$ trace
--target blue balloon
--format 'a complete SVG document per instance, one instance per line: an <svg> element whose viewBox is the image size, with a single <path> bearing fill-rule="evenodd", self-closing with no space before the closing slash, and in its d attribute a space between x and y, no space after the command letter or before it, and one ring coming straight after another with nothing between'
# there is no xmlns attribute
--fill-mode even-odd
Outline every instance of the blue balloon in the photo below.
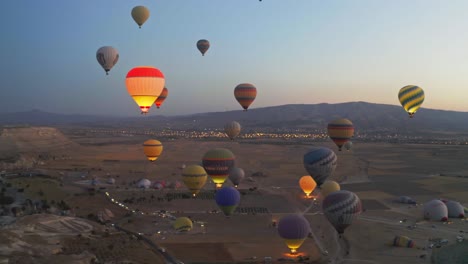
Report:
<svg viewBox="0 0 468 264"><path fill-rule="evenodd" d="M240 194L238 190L236 188L232 187L224 187L222 188L216 192L215 199L217 204L224 213L226 216L230 216L235 210L240 201Z"/></svg>
<svg viewBox="0 0 468 264"><path fill-rule="evenodd" d="M325 181L334 171L337 165L337 157L335 153L331 149L324 147L314 147L305 154L303 158L304 167L312 178L315 180L318 186L321 186Z"/></svg>

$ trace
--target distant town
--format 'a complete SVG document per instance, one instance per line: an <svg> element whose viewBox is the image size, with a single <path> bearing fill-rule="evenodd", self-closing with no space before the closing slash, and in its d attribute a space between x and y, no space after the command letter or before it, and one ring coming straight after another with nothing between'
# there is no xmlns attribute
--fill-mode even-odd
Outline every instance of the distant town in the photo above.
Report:
<svg viewBox="0 0 468 264"><path fill-rule="evenodd" d="M217 140L226 140L227 136L222 129L212 129L208 128L204 129L163 129L159 130L149 129L145 130L130 128L81 128L68 131L68 134L79 136L93 135L94 136L102 135L111 136L151 136L160 139L177 139L181 138L192 139ZM401 132L386 130L374 130L372 131L356 132L353 141L358 142L376 142L406 144L431 144L454 145L468 145L468 135L464 134L451 134L447 133L435 134L412 132ZM321 142L329 140L326 130L294 129L268 128L261 128L259 129L244 129L235 140L247 143L252 143L265 142L261 140L267 140L268 142L283 143L290 142L296 144L305 144L315 142Z"/></svg>

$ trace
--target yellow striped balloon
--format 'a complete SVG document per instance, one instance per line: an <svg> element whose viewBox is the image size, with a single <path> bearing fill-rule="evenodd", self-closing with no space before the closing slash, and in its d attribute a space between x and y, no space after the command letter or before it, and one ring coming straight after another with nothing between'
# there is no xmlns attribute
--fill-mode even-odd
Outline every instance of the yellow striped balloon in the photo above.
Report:
<svg viewBox="0 0 468 264"><path fill-rule="evenodd" d="M423 89L417 86L413 85L408 85L402 88L401 88L398 94L398 97L401 104L407 113L409 114L410 118L412 118L416 112L420 107L424 101L425 97L425 95Z"/></svg>
<svg viewBox="0 0 468 264"><path fill-rule="evenodd" d="M343 119L338 119L333 121L329 123L327 128L329 137L331 138L338 147L340 152L341 150L343 145L350 140L350 139L354 134L354 126L352 122L350 120L342 118Z"/></svg>
<svg viewBox="0 0 468 264"><path fill-rule="evenodd" d="M186 167L185 167L182 172L182 176L184 184L186 185L194 197L199 193L206 183L208 176L204 168L198 165L190 165Z"/></svg>
<svg viewBox="0 0 468 264"><path fill-rule="evenodd" d="M145 141L143 145L144 154L146 155L149 161L153 162L158 159L163 150L163 147L161 142L157 140L151 139L146 141Z"/></svg>
<svg viewBox="0 0 468 264"><path fill-rule="evenodd" d="M190 218L186 217L178 217L173 224L173 228L178 232L186 232L190 231L193 227L193 223Z"/></svg>

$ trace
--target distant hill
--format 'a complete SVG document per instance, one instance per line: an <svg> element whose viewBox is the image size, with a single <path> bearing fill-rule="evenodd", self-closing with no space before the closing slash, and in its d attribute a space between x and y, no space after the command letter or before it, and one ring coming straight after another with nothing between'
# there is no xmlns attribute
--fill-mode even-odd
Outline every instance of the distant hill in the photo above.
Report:
<svg viewBox="0 0 468 264"><path fill-rule="evenodd" d="M429 109L421 108L412 120L400 106L359 102L350 102L335 104L299 104L267 107L251 109L246 112L241 110L237 111L202 113L183 116L163 116L109 117L55 114L38 111L34 111L19 113L8 113L0 114L0 125L17 125L21 124L40 125L72 125L104 127L128 127L157 129L162 128L196 129L211 128L222 128L227 121L236 120L245 128L250 129L266 128L275 129L280 128L303 129L325 129L328 122L336 118L344 117L349 119L355 124L357 131L416 131L439 132L459 132L468 133L468 112L461 112Z"/></svg>

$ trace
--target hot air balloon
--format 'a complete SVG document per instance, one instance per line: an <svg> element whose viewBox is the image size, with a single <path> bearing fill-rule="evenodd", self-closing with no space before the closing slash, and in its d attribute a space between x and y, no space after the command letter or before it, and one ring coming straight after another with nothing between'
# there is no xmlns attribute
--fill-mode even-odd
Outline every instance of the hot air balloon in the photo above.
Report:
<svg viewBox="0 0 468 264"><path fill-rule="evenodd" d="M232 187L224 187L218 190L217 191L215 197L216 202L219 207L228 218L233 212L234 212L238 205L240 201L240 194L238 190L236 188Z"/></svg>
<svg viewBox="0 0 468 264"><path fill-rule="evenodd" d="M146 141L145 141L143 145L144 154L146 155L149 161L153 162L158 159L163 150L163 147L161 142L157 140L151 139Z"/></svg>
<svg viewBox="0 0 468 264"><path fill-rule="evenodd" d="M343 118L344 119L338 119L333 121L328 124L328 129L327 127L329 137L331 138L338 147L340 152L341 151L342 147L354 134L354 127L351 121Z"/></svg>
<svg viewBox="0 0 468 264"><path fill-rule="evenodd" d="M146 22L150 15L150 13L149 9L144 6L137 6L133 8L131 12L131 15L135 22L138 24L139 28Z"/></svg>
<svg viewBox="0 0 468 264"><path fill-rule="evenodd" d="M404 247L411 248L415 247L415 245L414 241L409 238L410 237L404 236L395 236L393 240L392 246L400 247Z"/></svg>
<svg viewBox="0 0 468 264"><path fill-rule="evenodd" d="M229 172L229 177L230 181L235 185L236 189L237 187L245 176L244 170L240 168L236 167L232 167Z"/></svg>
<svg viewBox="0 0 468 264"><path fill-rule="evenodd" d="M303 243L311 231L309 222L307 220L303 215L297 214L292 214L284 216L279 220L278 225L278 232L281 237L285 240L286 244L290 250L293 254L297 252L297 250Z"/></svg>
<svg viewBox="0 0 468 264"><path fill-rule="evenodd" d="M126 77L126 84L128 93L129 93L140 108L142 114L146 114L149 110L157 98L162 92L164 87L165 81L163 73L158 69L154 67L150 66L141 66L133 68L129 71Z"/></svg>
<svg viewBox="0 0 468 264"><path fill-rule="evenodd" d="M335 153L331 149L324 147L314 147L305 154L303 160L304 166L309 174L315 181L320 187L324 181L333 173L337 165L337 157Z"/></svg>
<svg viewBox="0 0 468 264"><path fill-rule="evenodd" d="M305 175L307 176L302 176L299 181L299 184L301 188L306 195L308 197L313 192L317 185L317 184L313 178L309 175Z"/></svg>
<svg viewBox="0 0 468 264"><path fill-rule="evenodd" d="M193 223L191 219L187 217L178 217L173 224L173 228L178 232L186 232L190 231L193 227Z"/></svg>
<svg viewBox="0 0 468 264"><path fill-rule="evenodd" d="M234 166L235 160L235 156L230 150L222 148L216 148L206 152L202 159L202 163L204 168L215 184L217 188L220 188L225 181L229 174L230 169Z"/></svg>
<svg viewBox="0 0 468 264"><path fill-rule="evenodd" d="M204 168L200 166L196 165L190 165L186 167L185 167L182 172L182 176L184 184L188 187L194 197L198 194L205 184L207 180L207 174Z"/></svg>
<svg viewBox="0 0 468 264"><path fill-rule="evenodd" d="M203 57L204 55L208 50L210 46L210 45L209 41L205 39L200 39L202 40L197 41L197 45L196 45L198 49L202 54Z"/></svg>
<svg viewBox="0 0 468 264"><path fill-rule="evenodd" d="M226 135L232 140L239 135L241 130L241 126L238 122L234 121L230 121L232 122L227 123L224 128Z"/></svg>
<svg viewBox="0 0 468 264"><path fill-rule="evenodd" d="M328 220L340 235L343 234L345 229L352 224L353 220L362 212L362 206L361 202L359 198L355 193L345 190L342 190L331 193L323 200L322 207L324 214Z"/></svg>
<svg viewBox="0 0 468 264"><path fill-rule="evenodd" d="M322 199L323 199L328 196L328 194L332 193L333 192L338 191L340 190L340 186L337 182L333 181L329 181L327 180L322 184L320 188L321 188L321 193Z"/></svg>
<svg viewBox="0 0 468 264"><path fill-rule="evenodd" d="M347 141L344 145L344 146L348 152L352 147L353 143L351 141Z"/></svg>
<svg viewBox="0 0 468 264"><path fill-rule="evenodd" d="M408 85L402 88L401 88L398 94L398 97L401 104L407 113L408 113L411 119L414 115L420 107L424 101L425 97L425 95L423 89L417 86L413 85Z"/></svg>
<svg viewBox="0 0 468 264"><path fill-rule="evenodd" d="M454 201L448 201L444 204L446 204L448 211L448 217L453 218L463 218L465 217L464 210L463 206L458 202Z"/></svg>
<svg viewBox="0 0 468 264"><path fill-rule="evenodd" d="M109 46L104 46L100 48L99 48L96 53L96 57L98 62L106 72L106 75L108 75L113 66L117 63L119 58L119 54L117 50L113 47Z"/></svg>
<svg viewBox="0 0 468 264"><path fill-rule="evenodd" d="M234 95L236 99L243 108L245 112L246 111L255 99L257 94L257 90L255 86L252 84L247 83L243 83L238 85L237 85L234 90Z"/></svg>
<svg viewBox="0 0 468 264"><path fill-rule="evenodd" d="M163 102L164 102L168 95L168 89L165 87L164 87L161 93L157 98L155 102L155 104L157 107L159 109Z"/></svg>
<svg viewBox="0 0 468 264"><path fill-rule="evenodd" d="M448 209L444 202L440 200L436 199L434 199L424 205L424 210L423 208L424 214L424 218L429 220L438 221L447 221L448 219Z"/></svg>

